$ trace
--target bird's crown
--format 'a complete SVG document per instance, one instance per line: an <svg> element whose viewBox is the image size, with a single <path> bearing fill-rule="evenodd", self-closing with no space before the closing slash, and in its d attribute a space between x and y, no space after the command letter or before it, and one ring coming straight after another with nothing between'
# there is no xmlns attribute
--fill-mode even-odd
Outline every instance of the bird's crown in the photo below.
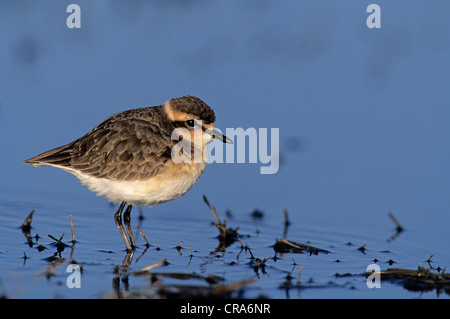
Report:
<svg viewBox="0 0 450 319"><path fill-rule="evenodd" d="M214 124L216 119L214 111L204 102L200 99L194 96L187 95L182 97L177 98L173 98L168 101L164 103L164 108L167 115L171 121L176 122L186 121L192 119L197 120L201 120L205 124Z"/></svg>

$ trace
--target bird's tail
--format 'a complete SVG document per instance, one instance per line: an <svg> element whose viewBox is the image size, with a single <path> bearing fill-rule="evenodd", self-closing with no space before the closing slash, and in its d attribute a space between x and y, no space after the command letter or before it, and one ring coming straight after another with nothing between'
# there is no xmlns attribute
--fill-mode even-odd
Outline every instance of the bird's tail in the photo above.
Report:
<svg viewBox="0 0 450 319"><path fill-rule="evenodd" d="M71 159L72 147L73 143L69 143L71 144L64 145L45 152L22 162L28 164L35 166L44 166L53 165L69 167L71 166Z"/></svg>

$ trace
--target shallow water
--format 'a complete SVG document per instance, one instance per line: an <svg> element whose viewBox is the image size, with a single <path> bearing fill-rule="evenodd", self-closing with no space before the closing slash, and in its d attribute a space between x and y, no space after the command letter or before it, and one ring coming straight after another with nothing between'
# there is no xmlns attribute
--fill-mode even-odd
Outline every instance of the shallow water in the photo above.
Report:
<svg viewBox="0 0 450 319"><path fill-rule="evenodd" d="M416 269L418 265L428 266L426 260L433 254L431 265L445 267L449 262L444 242L430 238L419 229L408 228L392 240L396 228L386 215L384 223L366 231L358 230L358 224L346 223L333 225L326 222L312 223L290 212L291 224L285 229L283 212L263 212L261 217L255 218L251 212L225 211L217 207L220 218L226 217L228 227L237 228L243 244L250 249L241 250L241 244L237 241L224 249L220 247L217 230L211 223L215 218L200 199L196 208L189 212L170 211L168 207L161 206L159 210L142 209L143 219L139 219L139 209L135 208L133 224L138 245L129 268L118 274L117 267L122 265L126 254L123 241L113 222L114 207L106 204L103 199L92 197L84 206L72 199L66 199L63 204L43 203L41 199L30 199L27 203L12 203L2 199L0 206L2 214L2 223L0 227L0 254L2 294L10 298L106 298L133 297L162 298L157 289L165 287L175 293L178 286L208 287L208 283L202 278L180 279L158 276L152 280L142 275L134 275L138 270L166 259L168 263L154 268L148 273L184 273L188 275L219 276L221 283L226 285L251 279L252 282L234 291L232 296L247 298L421 298L449 298L446 293L409 291L400 284L381 281L381 289L367 287L364 273L368 265L376 262L383 270L389 267ZM316 254L276 253L272 247L276 240L282 238L328 250L328 254L322 253ZM67 266L73 262L82 267L81 288L68 288L66 281L71 272L67 273ZM28 214L24 206L36 207L30 233L33 238L31 247L19 226ZM47 236L58 238L64 233L63 242L67 245L59 254L55 241ZM76 243L72 246L69 214L73 215ZM145 242L137 230L136 225L141 228L152 246L146 249ZM263 267L255 267L255 258L266 259ZM435 227L436 238L446 234L440 234ZM366 244L364 252L357 249ZM41 252L38 248L39 244L45 247ZM182 241L181 250L175 247ZM124 282L117 278L128 278Z"/></svg>
<svg viewBox="0 0 450 319"><path fill-rule="evenodd" d="M422 1L381 1L382 29L373 30L366 27L366 6L332 1L204 1L77 1L82 10L82 29L67 29L65 3L25 1L0 1L0 137L0 167L0 295L12 298L45 298L162 297L159 288L181 289L178 285L202 288L237 285L232 297L309 298L449 298L443 291L408 291L399 282L381 281L381 289L369 289L362 274L375 259L382 270L391 267L414 269L422 266L443 269L450 265L448 226L450 222L450 143L449 41L449 1L436 1L424 10ZM128 269L119 267L127 254L112 217L116 209L81 186L73 176L53 168L34 168L21 161L80 137L107 116L130 108L162 104L167 99L188 94L199 96L215 109L218 128L279 128L279 171L272 175L260 175L261 162L247 163L212 163L203 176L183 198L155 208L142 208L143 220L139 220L139 208L133 208L132 223L139 244ZM246 250L236 241L219 252L218 230L210 223L215 220L202 198L204 194L226 220L228 227L237 228ZM272 246L276 240L280 238L329 250L329 254L276 254ZM203 277L184 279L136 275L138 270L166 259L169 264L156 267L149 273L181 273L221 277L220 283L208 284ZM73 261L82 266L81 288L68 289L66 268ZM20 227L25 218L34 209L31 247ZM405 230L396 236L396 226L387 215L391 211ZM284 208L288 211L291 223L284 236ZM63 236L64 250L58 253L54 239ZM71 243L70 215L73 215L76 243ZM152 244L147 250L138 225ZM259 220L251 216L256 208L264 214ZM174 248L182 241L181 250Z"/></svg>

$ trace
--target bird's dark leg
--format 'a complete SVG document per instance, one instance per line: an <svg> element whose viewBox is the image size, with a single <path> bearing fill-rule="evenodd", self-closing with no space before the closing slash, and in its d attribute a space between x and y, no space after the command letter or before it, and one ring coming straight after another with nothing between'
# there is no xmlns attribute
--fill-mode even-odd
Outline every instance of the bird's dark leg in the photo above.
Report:
<svg viewBox="0 0 450 319"><path fill-rule="evenodd" d="M128 205L123 217L124 219L124 224L128 233L129 238L130 240L131 248L134 249L135 249L135 242L132 231L131 225L130 223L131 219L131 215L132 205Z"/></svg>
<svg viewBox="0 0 450 319"><path fill-rule="evenodd" d="M120 232L125 242L128 251L132 251L132 248L128 239L122 223L122 212L126 204L125 202L122 202L119 207L119 208L115 214L114 217L116 225Z"/></svg>

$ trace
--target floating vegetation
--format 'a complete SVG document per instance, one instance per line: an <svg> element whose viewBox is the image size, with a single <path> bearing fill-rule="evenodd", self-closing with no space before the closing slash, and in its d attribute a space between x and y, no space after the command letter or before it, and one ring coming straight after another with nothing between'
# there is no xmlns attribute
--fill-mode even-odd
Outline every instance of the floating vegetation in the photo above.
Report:
<svg viewBox="0 0 450 319"><path fill-rule="evenodd" d="M272 246L276 253L281 253L279 254L288 253L297 253L299 254L308 253L311 255L317 255L320 253L325 253L325 254L329 253L329 251L324 249L322 249L309 245L283 239L276 239L276 243Z"/></svg>
<svg viewBox="0 0 450 319"><path fill-rule="evenodd" d="M253 283L253 279L247 279L229 284L223 284L225 278L215 275L209 275L205 276L197 274L178 272L156 272L150 271L158 267L167 265L167 259L161 261L143 268L137 271L129 273L133 276L143 277L148 280L158 288L155 290L143 291L125 296L131 298L140 297L176 298L176 299L193 298L230 298L234 292L243 287ZM164 279L169 279L184 282L182 283L164 283ZM199 281L205 284L194 284ZM185 283L190 281L194 282L190 284ZM151 295L144 295L151 292Z"/></svg>
<svg viewBox="0 0 450 319"><path fill-rule="evenodd" d="M374 273L335 273L336 280L324 280L316 276L302 277L303 269L309 275L312 270L303 264L298 265L294 257L298 260L301 256L283 256L287 254L324 255L331 253L329 250L287 239L287 231L291 224L287 209L282 212L279 231L283 234L281 239L275 238L275 243L270 245L273 239L265 233L260 238L266 241L255 247L253 239L260 236L259 229L255 236L239 233L240 227L231 228L227 226L226 219L221 220L216 210L204 195L203 199L215 219L210 223L218 229L219 247L201 256L202 250L192 249L189 243L184 244L179 238L171 238L172 242L166 242L162 248L150 244L141 227L136 226L144 242L133 251L127 252L121 264L116 264L109 272L112 276L112 291L98 295L104 298L176 298L180 299L197 298L239 298L246 297L249 291L258 291L261 287L252 288L252 283L283 277L274 287L284 291L287 299L294 291L300 299L300 292L306 289L329 288L338 288L355 289L360 281L362 275L368 277ZM73 217L70 214L71 243L63 242L64 233L60 236L47 235L53 241L42 244L46 237L40 238L38 234L30 235L35 230L31 225L35 211L29 213L20 227L30 248L34 247L38 252L55 250L50 257L40 259L48 263L42 272L48 281L53 280L64 286L64 277L61 281L61 272L68 263L77 263L73 257L76 243ZM445 274L445 268L433 268L431 256L426 260L429 268L420 267L416 269L390 268L378 272L380 280L389 281L393 284L399 284L409 291L428 292L434 290L450 294L450 274ZM357 244L346 240L341 245L350 255L341 255L331 259L312 258L317 262L331 262L342 270L349 258L365 258L378 264L379 260L372 253L392 254L391 250L374 250L371 242L371 249L367 249L367 244ZM252 222L266 227L266 233L273 225L267 225L265 213L259 210L255 210L246 216ZM152 255L157 254L165 256L159 261L143 268L135 266L146 253ZM387 240L389 242L397 238L405 229L390 212L388 217L394 222L396 233ZM234 266L231 270L214 268L218 260L225 265ZM401 262L394 256L383 261L390 266ZM174 267L181 261L191 270L189 271ZM33 256L23 251L23 265ZM329 245L335 254L340 252L336 245ZM285 277L273 276L273 272L284 273ZM136 286L132 285L137 280L145 284ZM113 254L118 251L97 250ZM267 297L265 292L260 292L259 297ZM69 248L71 256L64 255ZM176 250L175 258L170 249ZM225 216L231 218L232 214L228 212ZM139 250L139 256L133 257ZM184 253L187 248L190 254ZM347 277L351 280L340 279ZM83 261L89 265L90 261Z"/></svg>
<svg viewBox="0 0 450 319"><path fill-rule="evenodd" d="M412 291L419 291L424 292L431 291L435 289L439 292L443 290L446 294L450 294L450 274L445 273L445 269L438 270L431 268L424 268L420 266L416 269L389 268L385 270L381 270L379 273L381 280L388 280L401 285L406 289ZM369 276L374 273L366 272L363 276Z"/></svg>
<svg viewBox="0 0 450 319"><path fill-rule="evenodd" d="M238 231L239 227L235 228L236 229L228 228L226 226L226 221L225 217L222 223L219 218L217 212L215 208L216 207L211 206L206 196L203 196L204 201L212 213L216 220L216 222L211 222L219 231L219 235L220 247L224 248L235 242L239 237Z"/></svg>

